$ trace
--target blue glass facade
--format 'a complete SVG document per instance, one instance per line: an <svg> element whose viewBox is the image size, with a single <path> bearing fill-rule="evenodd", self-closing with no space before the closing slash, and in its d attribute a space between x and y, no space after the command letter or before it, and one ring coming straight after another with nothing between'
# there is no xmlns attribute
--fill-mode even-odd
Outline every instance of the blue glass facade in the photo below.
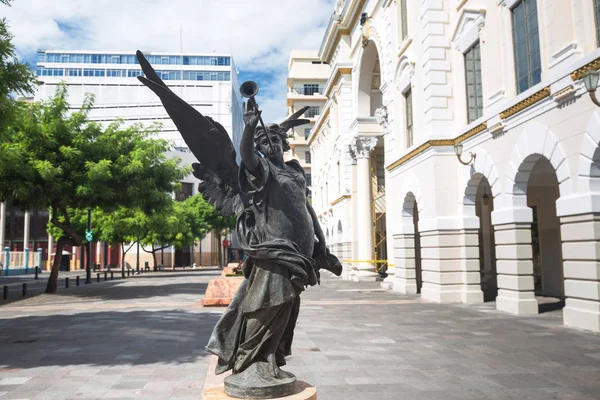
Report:
<svg viewBox="0 0 600 400"><path fill-rule="evenodd" d="M36 76L46 76L95 77L135 77L143 75L141 69L113 69L91 68L54 68L36 67ZM164 80L210 81L231 81L231 73L228 71L187 71L163 70L156 70L157 74Z"/></svg>
<svg viewBox="0 0 600 400"><path fill-rule="evenodd" d="M37 62L70 63L112 64L127 64L138 65L137 59L135 55L116 54L81 54L59 53L51 53L39 52L37 58ZM213 66L231 66L231 61L230 57L222 56L193 56L171 55L161 56L163 55L150 55L146 57L152 65L190 65Z"/></svg>

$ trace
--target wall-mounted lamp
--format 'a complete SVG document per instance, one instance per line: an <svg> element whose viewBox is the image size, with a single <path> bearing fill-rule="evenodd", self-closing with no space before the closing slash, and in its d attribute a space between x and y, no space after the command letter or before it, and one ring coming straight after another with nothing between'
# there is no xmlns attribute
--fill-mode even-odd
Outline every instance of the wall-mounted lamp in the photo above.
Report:
<svg viewBox="0 0 600 400"><path fill-rule="evenodd" d="M598 106L600 106L600 102L597 98L595 93L597 88L600 77L600 72L595 70L590 70L586 72L582 79L583 79L586 89L588 92L592 101Z"/></svg>
<svg viewBox="0 0 600 400"><path fill-rule="evenodd" d="M362 13L360 17L360 24L361 26L365 24L368 18L368 14L366 13Z"/></svg>
<svg viewBox="0 0 600 400"><path fill-rule="evenodd" d="M454 150L457 157L459 161L460 162L464 165L469 165L473 162L474 162L476 158L476 154L474 153L469 153L470 157L471 157L469 161L468 162L464 162L461 158L462 153L463 149L463 145L460 143L458 143L454 145Z"/></svg>
<svg viewBox="0 0 600 400"><path fill-rule="evenodd" d="M484 189L484 193L482 197L482 201L484 206L488 206L489 204L489 197L486 191Z"/></svg>

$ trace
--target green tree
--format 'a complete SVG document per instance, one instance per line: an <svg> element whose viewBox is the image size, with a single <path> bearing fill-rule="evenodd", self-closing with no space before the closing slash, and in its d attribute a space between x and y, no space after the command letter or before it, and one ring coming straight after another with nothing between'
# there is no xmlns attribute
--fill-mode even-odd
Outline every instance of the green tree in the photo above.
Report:
<svg viewBox="0 0 600 400"><path fill-rule="evenodd" d="M87 121L87 117L93 103L93 97L88 97L79 111L71 113L66 97L67 90L65 86L59 86L54 97L44 103L18 104L15 121L0 133L0 189L0 202L9 199L24 209L51 209L51 223L63 232L57 242L56 254L61 254L64 245L79 246L83 243L81 234L74 230L69 209L85 210L98 208L107 212L123 207L141 210L146 215L162 209L171 200L169 195L189 170L179 166L179 160L166 158L164 154L169 148L167 141L155 139L158 127L144 127L140 125L126 127L119 121L104 128L99 124ZM48 294L55 292L60 262L60 257L55 257L46 290Z"/></svg>
<svg viewBox="0 0 600 400"><path fill-rule="evenodd" d="M15 105L14 95L23 95L34 92L35 77L32 70L28 68L28 64L20 63L17 58L14 45L12 43L13 36L10 34L5 18L0 19L0 131L4 129L14 117ZM2 4L10 6L10 0L0 0L0 4Z"/></svg>
<svg viewBox="0 0 600 400"><path fill-rule="evenodd" d="M98 239L104 241L114 244L120 244L122 249L121 256L121 266L123 270L126 264L125 259L127 252L145 236L147 231L147 224L148 217L139 207L133 208L122 206L115 210L108 212L101 212L94 218L95 224L98 228Z"/></svg>
<svg viewBox="0 0 600 400"><path fill-rule="evenodd" d="M206 214L203 215L203 219L210 227L213 231L218 242L218 263L220 267L223 267L222 239L228 229L232 229L235 228L236 220L235 216L224 217L222 214L209 204L206 210Z"/></svg>

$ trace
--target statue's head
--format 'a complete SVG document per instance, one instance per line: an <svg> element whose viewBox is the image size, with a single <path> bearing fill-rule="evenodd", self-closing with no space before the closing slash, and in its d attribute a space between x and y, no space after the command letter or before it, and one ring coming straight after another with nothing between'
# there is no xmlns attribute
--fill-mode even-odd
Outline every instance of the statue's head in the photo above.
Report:
<svg viewBox="0 0 600 400"><path fill-rule="evenodd" d="M263 154L269 157L273 156L278 157L282 156L284 152L289 151L290 147L287 138L287 132L293 127L309 123L310 121L306 119L298 119L308 110L308 106L297 111L280 124L275 123L267 124L266 127L266 132L261 126L257 126L254 137L254 141L257 149ZM269 138L272 146L269 144Z"/></svg>

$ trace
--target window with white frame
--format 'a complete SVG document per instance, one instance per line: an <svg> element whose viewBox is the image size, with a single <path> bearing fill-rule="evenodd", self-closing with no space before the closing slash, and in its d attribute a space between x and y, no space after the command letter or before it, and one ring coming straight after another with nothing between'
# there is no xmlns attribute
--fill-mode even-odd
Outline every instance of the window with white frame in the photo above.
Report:
<svg viewBox="0 0 600 400"><path fill-rule="evenodd" d="M467 112L468 124L481 117L483 113L483 98L482 89L481 66L481 59L480 44L479 41L477 43L464 53L465 67L466 95L467 99Z"/></svg>
<svg viewBox="0 0 600 400"><path fill-rule="evenodd" d="M541 81L541 62L536 0L521 0L511 9L512 17L514 50L517 93L523 92Z"/></svg>

